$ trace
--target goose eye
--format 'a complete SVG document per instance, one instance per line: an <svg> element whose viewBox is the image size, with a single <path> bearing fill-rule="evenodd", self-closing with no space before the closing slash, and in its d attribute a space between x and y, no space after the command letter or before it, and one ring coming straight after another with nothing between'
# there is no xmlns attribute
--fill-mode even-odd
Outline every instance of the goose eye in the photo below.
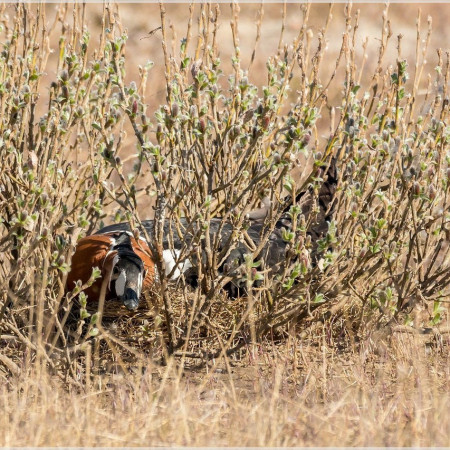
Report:
<svg viewBox="0 0 450 450"><path fill-rule="evenodd" d="M117 266L114 266L113 270L113 274L115 275L119 274L119 270Z"/></svg>

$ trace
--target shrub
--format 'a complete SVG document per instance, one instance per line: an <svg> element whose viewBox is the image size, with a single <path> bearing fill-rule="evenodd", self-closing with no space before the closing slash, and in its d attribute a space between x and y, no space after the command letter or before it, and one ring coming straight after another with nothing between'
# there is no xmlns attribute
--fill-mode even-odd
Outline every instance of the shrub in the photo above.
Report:
<svg viewBox="0 0 450 450"><path fill-rule="evenodd" d="M413 323L417 328L438 325L448 293L448 215L449 139L447 86L449 71L448 56L439 51L434 85L420 106L417 98L422 74L419 52L411 81L408 65L401 55L401 36L396 64L385 68L383 58L390 35L385 15L376 72L368 85L360 85L355 58L357 19L352 27L352 8L347 6L347 27L342 38L342 48L331 79L322 82L319 74L325 50L322 34L312 62L308 60L307 6L303 7L304 21L294 42L284 45L267 63L267 85L253 86L249 72L242 67L239 45L238 7L234 5L232 73L223 73L216 36L220 10L203 4L199 18L201 35L192 42L192 15L177 55L169 52L165 10L161 8L162 41L167 85L167 102L156 110L153 123L142 95L151 63L141 70L141 82L125 83L125 34L105 8L99 48L91 51L89 33L83 26L80 10L74 9L74 27L62 29L57 60L57 78L51 83L45 116L37 117L49 51L50 30L42 30L41 11L18 5L0 60L2 77L1 205L2 293L1 327L53 365L52 354L64 355L72 372L75 363L71 355L95 342L114 343L133 353L132 349L104 328L98 315L91 316L88 332L64 353L56 344L59 337L66 346L64 324L79 288L64 295L65 278L77 238L96 229L108 205L120 205L132 227L147 235L161 277L154 296L162 299L164 353L204 360L233 352L294 322L303 328L331 318L350 317L349 331L361 338L371 325ZM189 257L197 260L199 287L191 293L181 280L175 292L163 269L163 241L183 238L190 229L192 236L181 251L179 261ZM221 289L234 278L224 267L242 247L233 275L239 272L249 295L232 302ZM124 131L131 124L138 152L134 169L125 169L118 155ZM256 243L248 240L249 212L258 207L262 197L269 206ZM286 249L283 264L271 268L264 253L275 231ZM136 193L150 203L156 197L153 233L149 236L143 228ZM325 181L336 166L338 180L333 202L323 202ZM150 341L161 333L157 320L132 331ZM233 227L225 242L209 232L213 220L220 220L219 229ZM343 90L339 105L330 104L326 93L336 84ZM291 174L304 158L309 160L300 183ZM146 166L152 176L142 191L136 182ZM324 123L329 123L330 135L324 140L317 136ZM420 305L428 307L429 317L414 316ZM89 316L81 297L80 325ZM288 217L287 228L275 228L282 217ZM166 223L171 224L172 234L164 236Z"/></svg>

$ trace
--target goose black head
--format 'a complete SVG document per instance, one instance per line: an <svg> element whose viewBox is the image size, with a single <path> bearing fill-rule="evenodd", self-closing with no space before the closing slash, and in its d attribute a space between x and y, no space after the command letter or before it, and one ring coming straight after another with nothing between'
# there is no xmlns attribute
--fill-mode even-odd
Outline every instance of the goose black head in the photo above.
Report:
<svg viewBox="0 0 450 450"><path fill-rule="evenodd" d="M110 284L109 288L112 294L116 296L119 301L121 301L128 310L136 310L139 305L139 300L142 288L143 281L145 277L145 268L142 259L137 255L133 249L130 235L126 232L122 232L115 238L115 242L111 250L116 253L114 257L110 280Z"/></svg>

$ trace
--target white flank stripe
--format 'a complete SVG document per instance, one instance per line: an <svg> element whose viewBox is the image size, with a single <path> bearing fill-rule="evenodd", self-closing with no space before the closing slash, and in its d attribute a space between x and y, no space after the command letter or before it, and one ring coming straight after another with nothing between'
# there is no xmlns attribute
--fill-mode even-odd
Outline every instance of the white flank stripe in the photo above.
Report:
<svg viewBox="0 0 450 450"><path fill-rule="evenodd" d="M192 265L188 258L181 262L181 260L177 265L177 261L181 252L180 250L175 249L163 250L163 256L165 267L165 273L167 277L176 265L177 266L172 275L170 279L174 280L178 279L181 275L183 273L188 270Z"/></svg>

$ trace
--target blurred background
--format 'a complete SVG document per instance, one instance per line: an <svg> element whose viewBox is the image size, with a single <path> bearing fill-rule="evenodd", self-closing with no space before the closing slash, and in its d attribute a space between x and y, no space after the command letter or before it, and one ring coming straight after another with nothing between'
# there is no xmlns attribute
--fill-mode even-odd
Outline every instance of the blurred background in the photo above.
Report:
<svg viewBox="0 0 450 450"><path fill-rule="evenodd" d="M128 42L126 46L127 82L139 79L138 67L151 60L155 65L150 71L146 97L151 111L165 101L164 63L161 30L150 33L161 25L159 4L119 3L112 7L128 36ZM433 27L424 68L424 74L437 65L437 49L450 50L450 34L448 25L450 20L450 4L393 4L389 6L388 15L392 36L386 51L385 63L395 64L397 53L397 36L402 34L402 57L410 61L410 70L414 65L416 52L417 20L420 13L421 45L425 43L429 24ZM262 11L261 34L249 76L250 81L261 87L267 82L266 62L269 57L276 54L284 16L285 25L283 43L290 46L303 24L301 5L289 3L284 6L280 4L264 4ZM364 54L363 43L367 38L367 60L361 82L371 78L377 61L383 21L384 3L374 4L357 3L352 6L352 25L359 11L359 26L355 38L357 64L361 63ZM323 83L333 70L342 44L342 35L345 28L345 4L334 4L325 37L327 49L325 64L321 65ZM242 68L248 68L253 51L261 8L260 4L241 4L239 16L239 46L241 53ZM178 56L180 41L186 34L190 8L189 3L165 4L169 52L173 45ZM220 11L218 41L224 74L231 73L231 57L234 51L230 24L232 13L230 4L217 4ZM325 26L329 17L330 5L312 3L310 7L307 27L311 41L311 58L317 46L318 35ZM100 33L102 18L102 5L87 3L85 13L86 23L91 33L92 45L96 43L95 29ZM192 38L190 52L194 53L198 32L198 20L201 4L193 4ZM46 7L48 25L53 23L58 5L49 3ZM342 87L342 79L334 87L337 95ZM67 5L69 14L64 19L70 24L71 5ZM57 31L54 35L54 45L58 43ZM48 73L53 80L55 73ZM49 68L57 66L49 63ZM334 98L332 90L329 97Z"/></svg>
<svg viewBox="0 0 450 450"><path fill-rule="evenodd" d="M155 65L151 72L147 98L151 104L159 104L165 100L163 56L161 46L161 34L159 30L149 37L148 32L160 26L160 12L158 4L119 4L118 9L123 26L128 32L128 76L130 80L137 77L136 69L139 64L143 65L148 60L154 61ZM397 55L397 35L402 34L402 57L411 61L410 65L414 65L416 49L416 22L420 11L422 36L426 37L429 19L431 19L432 31L425 70L436 66L437 56L435 49L450 50L449 34L450 4L425 4L394 4L389 7L388 18L391 23L392 36L386 51L386 61L394 63ZM266 60L277 52L283 18L283 4L264 4L260 40L256 50L256 55L249 76L250 80L257 85L264 85L267 81ZM377 61L385 4L353 4L352 15L360 11L359 29L356 38L356 47L360 49L358 57L361 62L364 53L361 45L367 37L367 59L365 75L371 77ZM239 30L242 67L248 67L254 46L256 35L256 24L259 18L260 4L240 4ZM322 69L334 70L334 63L342 45L342 35L345 28L345 4L333 4L332 9L332 16L326 35L326 39L329 64L323 64ZM221 51L221 59L225 73L230 69L233 46L230 24L232 12L229 4L219 4L220 11L218 40ZM168 37L173 38L178 50L180 39L186 35L190 4L166 4L166 23L173 28L174 35ZM310 31L312 57L316 47L318 34L326 25L330 6L326 4L311 4L307 27ZM292 43L304 21L300 4L286 4L284 42L288 44ZM88 4L88 18L90 25L101 25L101 5ZM195 3L194 8L193 39L198 32L197 20L201 5Z"/></svg>

